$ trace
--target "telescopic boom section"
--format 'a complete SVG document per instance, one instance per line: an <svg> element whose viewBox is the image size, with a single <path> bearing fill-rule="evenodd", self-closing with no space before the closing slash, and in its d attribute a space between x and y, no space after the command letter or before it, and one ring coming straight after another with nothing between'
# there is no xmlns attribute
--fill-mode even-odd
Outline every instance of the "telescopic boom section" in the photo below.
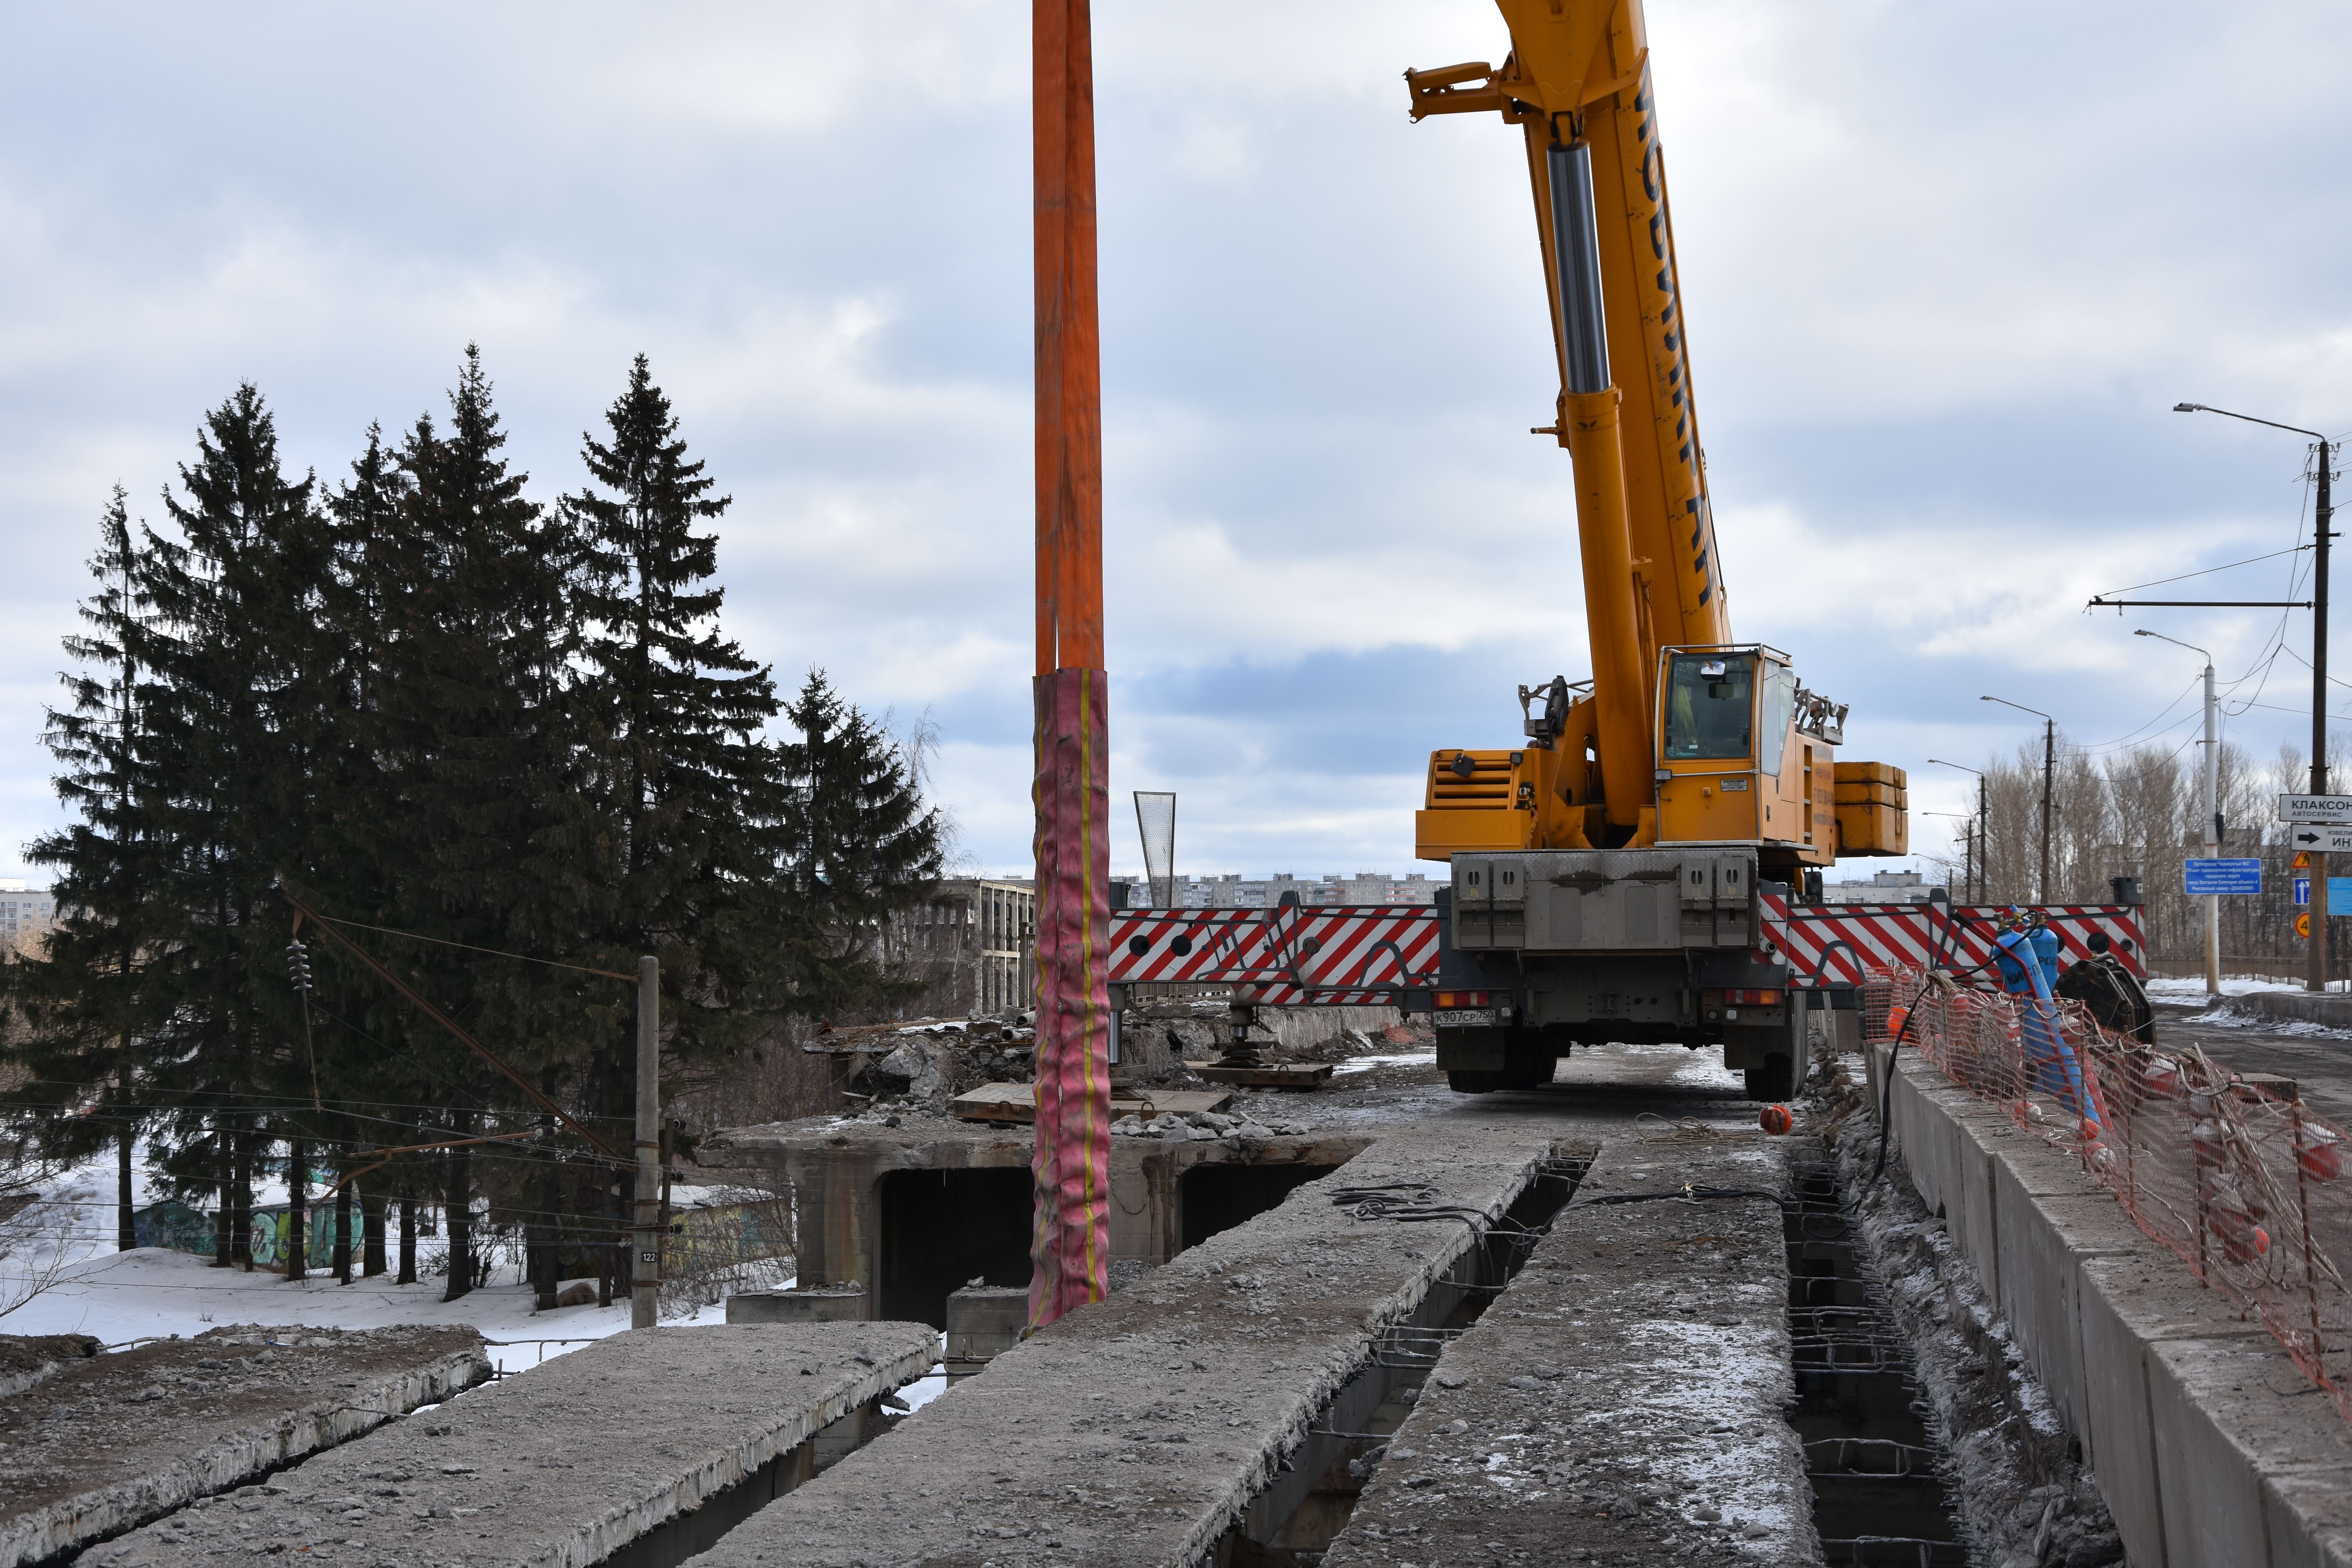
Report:
<svg viewBox="0 0 2352 1568"><path fill-rule="evenodd" d="M1548 429L1574 457L1595 689L1594 725L1610 820L1622 826L1654 800L1653 728L1661 647L1719 646L1732 641L1699 443L1644 24L1638 0L1498 0L1514 47L1499 70L1483 62L1408 74L1414 114L1495 111L1524 130L1561 378L1559 416Z"/></svg>

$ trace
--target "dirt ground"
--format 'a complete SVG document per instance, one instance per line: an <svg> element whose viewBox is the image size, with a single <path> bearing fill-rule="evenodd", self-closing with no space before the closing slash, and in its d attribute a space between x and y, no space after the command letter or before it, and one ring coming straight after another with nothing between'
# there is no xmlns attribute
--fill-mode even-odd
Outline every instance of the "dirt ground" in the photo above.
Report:
<svg viewBox="0 0 2352 1568"><path fill-rule="evenodd" d="M479 1347L480 1336L469 1328L405 1328L347 1331L236 1325L80 1360L0 1405L0 1521L162 1471L211 1443L331 1400L338 1391L368 1389L428 1362ZM23 1353L27 1342L0 1339L0 1360Z"/></svg>

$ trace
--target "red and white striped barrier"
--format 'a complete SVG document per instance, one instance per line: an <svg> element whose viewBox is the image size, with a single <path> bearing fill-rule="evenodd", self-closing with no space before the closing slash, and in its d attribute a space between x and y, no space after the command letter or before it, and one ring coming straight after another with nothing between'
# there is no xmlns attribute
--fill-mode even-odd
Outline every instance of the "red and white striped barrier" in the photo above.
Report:
<svg viewBox="0 0 2352 1568"><path fill-rule="evenodd" d="M1307 906L1302 908L1118 911L1110 917L1110 984L1179 983L1250 988L1260 1004L1276 1005L1395 1005L1402 991L1435 988L1439 958L1437 913L1430 906ZM1790 984L1801 987L1854 984L1894 965L1990 969L2000 918L2009 906L1801 905L1780 894L1763 896L1764 940L1791 967ZM2087 941L2095 931L2107 935L2111 952L2144 980L2146 972L2137 906L2047 906L2048 923L2060 939L2062 967L2092 955Z"/></svg>
<svg viewBox="0 0 2352 1568"><path fill-rule="evenodd" d="M1899 965L1923 969L1931 964L1955 972L1982 965L1989 975L2000 921L2010 906L1857 905L1853 904L1794 905L1783 895L1766 894L1763 900L1767 938L1790 963L1792 985L1857 984L1867 973ZM2061 942L2061 968L2092 956L2088 940L2095 931L2107 936L2110 952L2143 981L2147 973L2138 906L2039 906Z"/></svg>
<svg viewBox="0 0 2352 1568"><path fill-rule="evenodd" d="M1280 1005L1395 1005L1402 990L1434 987L1438 963L1438 923L1431 906L1291 906L1271 910L1240 909L1113 912L1109 976L1111 984L1174 983L1217 984L1254 990L1258 1003Z"/></svg>

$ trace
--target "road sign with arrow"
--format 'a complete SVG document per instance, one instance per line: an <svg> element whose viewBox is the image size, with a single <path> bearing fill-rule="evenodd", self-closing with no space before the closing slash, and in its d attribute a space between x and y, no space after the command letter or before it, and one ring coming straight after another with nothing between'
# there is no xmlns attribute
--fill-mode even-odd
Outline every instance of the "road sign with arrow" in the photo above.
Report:
<svg viewBox="0 0 2352 1568"><path fill-rule="evenodd" d="M2352 852L2352 826L2299 824L2292 826L2288 835L2289 842L2305 854L2315 851L2336 853Z"/></svg>

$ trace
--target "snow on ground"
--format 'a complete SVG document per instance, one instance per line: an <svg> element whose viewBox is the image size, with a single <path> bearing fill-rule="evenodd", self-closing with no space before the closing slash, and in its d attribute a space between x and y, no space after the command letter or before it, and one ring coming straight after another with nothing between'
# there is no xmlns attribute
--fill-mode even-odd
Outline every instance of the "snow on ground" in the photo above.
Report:
<svg viewBox="0 0 2352 1568"><path fill-rule="evenodd" d="M1387 1066L1416 1066L1433 1067L1437 1058L1433 1047L1429 1050L1401 1054L1355 1057L1335 1064L1333 1076L1337 1077Z"/></svg>
<svg viewBox="0 0 2352 1568"><path fill-rule="evenodd" d="M364 1329L398 1324L474 1326L496 1344L492 1353L500 1370L519 1370L628 1327L631 1314L625 1296L608 1308L584 1306L534 1312L532 1292L520 1280L519 1264L491 1261L488 1283L454 1302L441 1301L446 1279L430 1277L415 1285L396 1286L389 1274L343 1286L323 1273L296 1284L275 1273L213 1268L206 1257L158 1247L115 1250L115 1167L110 1155L45 1181L42 1199L10 1222L0 1250L0 1307L17 1297L12 1287L27 1277L59 1269L56 1282L14 1310L0 1313L0 1334L85 1333L112 1346L175 1335L192 1337L215 1326L239 1323ZM142 1206L166 1194L150 1181L143 1147L134 1156L134 1202ZM692 1325L724 1321L723 1309L715 1305L664 1322ZM285 1201L284 1184L257 1183L256 1204ZM421 1247L430 1262L446 1240Z"/></svg>
<svg viewBox="0 0 2352 1568"><path fill-rule="evenodd" d="M0 1331L19 1334L86 1333L114 1346L152 1338L197 1335L215 1326L241 1323L358 1329L392 1325L472 1325L494 1344L493 1357L502 1371L514 1371L629 1327L630 1309L625 1297L608 1308L583 1306L534 1313L530 1289L518 1282L490 1284L450 1303L440 1300L446 1282L433 1279L409 1287L391 1284L387 1276L341 1286L329 1275L291 1284L280 1275L219 1268L191 1254L148 1247L125 1253L108 1252L78 1264L53 1288L0 1321ZM670 1322L691 1324L724 1321L723 1308L710 1307Z"/></svg>
<svg viewBox="0 0 2352 1568"><path fill-rule="evenodd" d="M2147 980L2146 989L2152 1000L2180 1003L2200 999L2209 994L2203 977L2158 976ZM2221 983L2224 995L2238 996L2263 991L2297 989L2291 982L2270 976L2224 975Z"/></svg>

